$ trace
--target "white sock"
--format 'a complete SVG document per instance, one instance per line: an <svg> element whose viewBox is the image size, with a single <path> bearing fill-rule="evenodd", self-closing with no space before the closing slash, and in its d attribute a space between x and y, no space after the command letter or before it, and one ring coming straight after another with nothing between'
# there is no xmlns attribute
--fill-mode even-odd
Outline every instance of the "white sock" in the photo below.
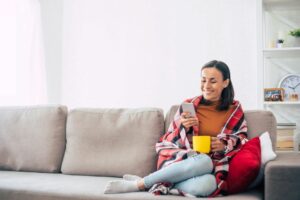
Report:
<svg viewBox="0 0 300 200"><path fill-rule="evenodd" d="M124 176L123 174L123 179L129 181L138 181L142 179L141 177L134 175L129 174L125 174Z"/></svg>
<svg viewBox="0 0 300 200"><path fill-rule="evenodd" d="M135 192L140 191L137 184L137 181L133 181L122 180L118 181L111 181L107 184L105 189L104 194L113 194L118 193Z"/></svg>

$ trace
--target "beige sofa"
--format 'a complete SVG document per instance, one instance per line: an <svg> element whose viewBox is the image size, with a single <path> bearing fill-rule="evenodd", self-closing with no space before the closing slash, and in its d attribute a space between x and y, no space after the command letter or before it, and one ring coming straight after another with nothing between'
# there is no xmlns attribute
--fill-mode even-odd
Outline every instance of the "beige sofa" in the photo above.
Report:
<svg viewBox="0 0 300 200"><path fill-rule="evenodd" d="M186 199L185 197L173 196L155 196L146 192L107 195L103 193L105 186L108 181L120 179L122 175L127 173L143 176L155 170L156 162L155 144L159 138L166 130L178 106L173 106L167 114L165 119L161 109L153 108L129 109L75 109L68 111L66 106L38 106L34 107L14 107L0 108L0 200L79 200L125 199L132 200L147 199L151 200L160 199ZM266 165L264 186L238 194L214 198L218 199L265 199L269 200L280 199L300 199L300 195L297 191L300 187L300 155L296 153L280 153L277 158ZM245 115L249 129L249 138L254 137L265 131L269 131L274 144L276 140L275 134L276 120L270 111L247 111Z"/></svg>

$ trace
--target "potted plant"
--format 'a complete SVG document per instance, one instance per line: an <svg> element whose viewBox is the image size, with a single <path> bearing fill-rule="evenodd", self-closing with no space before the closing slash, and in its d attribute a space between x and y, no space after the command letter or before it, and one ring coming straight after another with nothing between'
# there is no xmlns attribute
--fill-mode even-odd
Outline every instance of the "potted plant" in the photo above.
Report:
<svg viewBox="0 0 300 200"><path fill-rule="evenodd" d="M300 28L292 30L289 32L290 35L294 37L294 46L299 47L300 47Z"/></svg>

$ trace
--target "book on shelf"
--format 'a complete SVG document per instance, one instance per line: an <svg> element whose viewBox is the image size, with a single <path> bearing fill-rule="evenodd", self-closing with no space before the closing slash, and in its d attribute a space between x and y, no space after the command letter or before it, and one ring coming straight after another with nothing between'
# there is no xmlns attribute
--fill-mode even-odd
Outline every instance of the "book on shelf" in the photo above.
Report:
<svg viewBox="0 0 300 200"><path fill-rule="evenodd" d="M294 148L294 141L292 140L288 140L284 141L277 141L277 148Z"/></svg>
<svg viewBox="0 0 300 200"><path fill-rule="evenodd" d="M285 150L283 151L289 150L293 150L294 148L294 138L296 127L296 123L278 123L277 126L277 138L276 149L279 150Z"/></svg>
<svg viewBox="0 0 300 200"><path fill-rule="evenodd" d="M276 150L279 151L294 151L294 148L289 148L291 147L287 148L278 148L277 146Z"/></svg>
<svg viewBox="0 0 300 200"><path fill-rule="evenodd" d="M293 136L294 134L295 128L293 129L277 129L277 136Z"/></svg>
<svg viewBox="0 0 300 200"><path fill-rule="evenodd" d="M279 122L278 124L277 122L277 127L281 127L282 126L283 127L292 126L296 127L296 123L292 122Z"/></svg>

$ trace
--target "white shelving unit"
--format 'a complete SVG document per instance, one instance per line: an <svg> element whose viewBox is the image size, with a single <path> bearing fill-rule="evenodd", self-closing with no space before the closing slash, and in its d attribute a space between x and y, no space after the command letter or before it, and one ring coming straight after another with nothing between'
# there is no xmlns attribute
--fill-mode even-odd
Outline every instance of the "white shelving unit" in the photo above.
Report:
<svg viewBox="0 0 300 200"><path fill-rule="evenodd" d="M300 107L300 102L299 101L295 102L297 101L286 101L282 102L264 102L264 105L267 105L265 106L270 105L299 105Z"/></svg>
<svg viewBox="0 0 300 200"><path fill-rule="evenodd" d="M297 128L296 130L295 139L296 143L300 143L300 101L290 101L286 100L281 102L269 102L264 101L264 88L277 88L282 77L288 74L300 74L300 46L294 45L294 38L288 34L290 30L300 28L300 0L258 0L258 23L259 37L258 39L259 53L258 57L259 71L258 77L260 85L259 92L259 99L258 101L264 109L272 111L276 117L278 123L296 123ZM277 39L285 39L282 48L276 48L276 43ZM295 144L295 148L299 149L299 144Z"/></svg>
<svg viewBox="0 0 300 200"><path fill-rule="evenodd" d="M267 58L284 58L288 57L295 58L299 58L300 56L300 47L286 47L284 48L267 48L263 50L264 57Z"/></svg>

